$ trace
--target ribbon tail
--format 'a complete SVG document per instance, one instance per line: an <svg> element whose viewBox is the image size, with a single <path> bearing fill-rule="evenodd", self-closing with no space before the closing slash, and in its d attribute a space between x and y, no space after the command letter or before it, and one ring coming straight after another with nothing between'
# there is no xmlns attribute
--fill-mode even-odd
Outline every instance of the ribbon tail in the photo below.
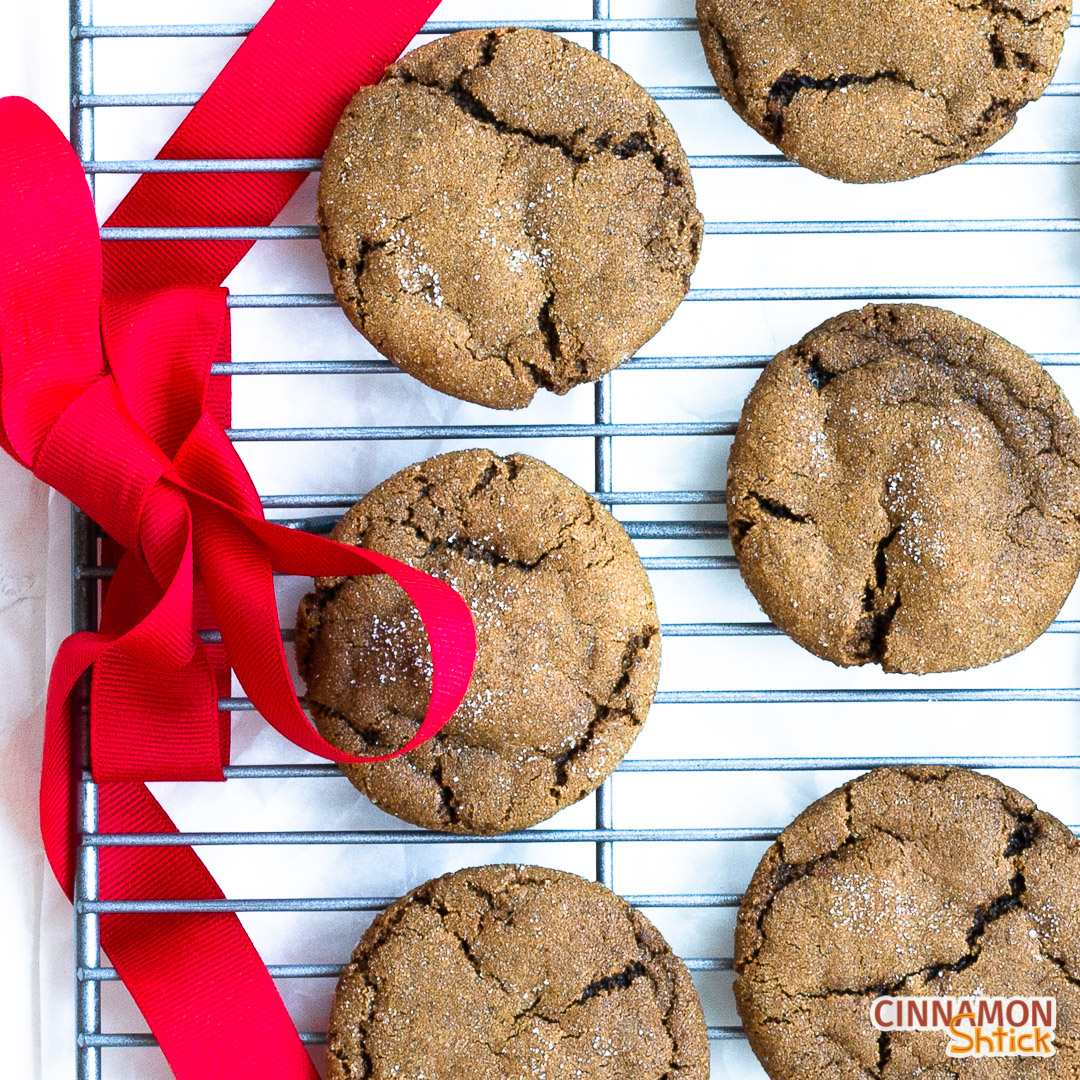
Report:
<svg viewBox="0 0 1080 1080"><path fill-rule="evenodd" d="M114 913L101 915L101 945L144 1015L176 1076L213 1080L234 1080L239 1076L265 1077L277 1080L318 1080L318 1076L266 966L234 913ZM191 847L152 845L100 848L101 897L128 900L223 900L224 895ZM99 827L102 832L176 834L177 828L143 783L104 784L99 787ZM199 1008L198 1002L213 1002L213 1009Z"/></svg>
<svg viewBox="0 0 1080 1080"><path fill-rule="evenodd" d="M234 913L113 913L101 915L101 944L150 1025L176 1075L215 1080L232 1080L239 1075L279 1077L283 1080L317 1080L317 1074L267 969ZM49 686L40 797L41 828L46 853L55 876L70 899L74 898L76 853L79 845L77 805L80 717L72 715L73 690L90 665L107 655L115 640L108 634L82 632L65 639L56 657ZM100 896L128 900L223 899L223 894L190 846L107 846L100 848ZM97 831L104 833L177 833L176 827L142 783L106 783L98 786ZM192 1001L214 1000L214 1010L192 1010Z"/></svg>
<svg viewBox="0 0 1080 1080"><path fill-rule="evenodd" d="M437 7L439 0L276 0L157 156L162 159L316 157L324 152L338 118L357 88L377 82ZM110 226L200 226L269 225L303 182L306 171L241 173L148 173L141 177L106 223ZM106 292L189 284L219 285L253 244L251 240L116 241L106 245L104 277Z"/></svg>

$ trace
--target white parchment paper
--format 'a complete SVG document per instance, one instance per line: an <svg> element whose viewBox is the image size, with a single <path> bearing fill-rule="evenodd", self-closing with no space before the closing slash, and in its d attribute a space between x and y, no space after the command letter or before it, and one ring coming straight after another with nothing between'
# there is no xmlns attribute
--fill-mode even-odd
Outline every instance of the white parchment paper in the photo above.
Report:
<svg viewBox="0 0 1080 1080"><path fill-rule="evenodd" d="M37 837L36 787L46 660L69 625L67 507L0 457L0 654L7 683L0 699L0 914L0 963L9 974L0 1020L0 1074L66 1080L74 1076L71 911L44 866ZM1080 753L1076 704L656 706L632 754L641 758L820 756L985 756ZM694 287L1080 285L1076 232L708 237ZM795 169L699 170L694 178L707 221L1078 218L1080 167L971 165L901 184L853 188ZM203 856L230 898L396 895L443 871L490 860L534 861L592 876L596 857L592 844L211 848ZM980 671L923 679L835 669L781 638L668 639L661 689L1077 686L1080 660L1074 635L1048 634L1019 656ZM542 393L524 414L495 413L445 397L397 375L244 377L233 380L235 426L591 422L594 399L588 386L561 398ZM617 827L780 826L850 773L758 772L693 774L623 773L614 780ZM182 830L401 828L338 779L153 786ZM361 493L405 464L468 442L243 443L241 451L262 494ZM641 355L772 354L853 301L686 303ZM613 884L623 894L741 891L764 847L764 843L617 844ZM94 45L97 93L192 91L205 88L238 44L237 38L99 40ZM756 371L623 371L612 378L616 421L734 420ZM0 91L26 93L66 120L66 3L46 0L36 5L6 4L16 35L0 40ZM234 360L349 359L374 355L337 310L234 312ZM615 490L721 489L729 440L716 438L616 439ZM343 963L371 916L354 913L246 914L242 919L268 963ZM1073 353L1080 343L1080 303L1066 300L944 301L1036 354ZM759 621L762 615L734 571L655 573L653 580L663 621ZM327 292L328 285L317 241L260 241L226 283L236 292ZM710 83L696 33L612 35L612 58L647 86ZM771 149L721 101L664 102L690 154L759 153ZM254 21L267 0L97 0L94 20L101 23ZM97 156L102 159L152 157L186 110L175 108L113 108L96 113ZM1017 127L995 150L1080 150L1077 100L1049 96L1023 110ZM683 957L731 958L733 911L656 909L648 912ZM588 0L549 0L541 11L521 0L444 0L439 18L589 18ZM1080 823L1080 784L1069 770L1006 770L1000 775L1069 823ZM520 449L543 458L589 489L593 483L593 445L590 439L488 441L498 451ZM236 714L233 763L308 761L252 714ZM324 1029L334 981L290 979L281 989L301 1029ZM106 1050L106 1080L157 1080L171 1076L158 1050ZM730 972L705 972L696 979L710 1024L735 1024ZM713 1076L748 1080L764 1075L743 1040L713 1044ZM121 985L103 986L104 1031L142 1031L146 1028ZM692 0L612 0L612 16L692 15ZM623 519L716 519L720 507L619 507ZM642 554L728 553L719 542L640 542ZM281 223L312 223L315 182L311 178L281 215ZM133 178L102 176L96 187L103 220ZM282 578L279 593L283 625L289 626L307 582ZM595 813L591 799L558 815L549 827L590 827ZM1080 79L1080 32L1072 31L1058 81ZM1052 372L1080 405L1080 368L1054 367ZM1075 596L1061 617L1080 618Z"/></svg>

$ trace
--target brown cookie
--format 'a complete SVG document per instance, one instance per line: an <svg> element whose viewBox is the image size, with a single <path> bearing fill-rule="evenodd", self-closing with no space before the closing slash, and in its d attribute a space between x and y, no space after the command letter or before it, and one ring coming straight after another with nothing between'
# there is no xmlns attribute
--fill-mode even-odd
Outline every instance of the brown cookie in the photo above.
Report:
<svg viewBox="0 0 1080 1080"><path fill-rule="evenodd" d="M369 928L338 983L328 1033L328 1080L458 1080L470 1076L506 1080L535 1077L559 1080L656 1080L678 1076L683 1080L708 1080L709 1047L701 1007L689 973L654 927L636 910L602 886L570 874L529 866L489 866L463 870L429 882L391 905Z"/></svg>
<svg viewBox="0 0 1080 1080"><path fill-rule="evenodd" d="M1016 791L986 776L958 768L912 767L876 769L818 800L795 819L763 857L739 910L735 943L736 1002L751 1045L772 1080L908 1080L913 1077L985 1080L1076 1076L1080 1061L1075 1035L1080 1019L1080 846L1070 830ZM948 1058L943 1031L878 1031L871 1026L871 1002L878 997L1057 997L1056 1057Z"/></svg>
<svg viewBox="0 0 1080 1080"><path fill-rule="evenodd" d="M649 581L624 528L592 497L544 463L518 453L503 459L480 449L442 455L405 469L380 485L347 513L332 534L335 539L390 555L452 584L471 607L479 645L468 696L436 738L394 761L344 768L353 783L383 809L421 827L486 835L525 827L545 819L594 790L626 754L645 720L658 680L660 657L659 627ZM314 722L331 743L360 755L380 755L403 745L415 732L428 704L431 656L419 618L401 590L385 576L318 580L298 612L296 652Z"/></svg>
<svg viewBox="0 0 1080 1080"><path fill-rule="evenodd" d="M657 103L621 69L592 52L541 30L464 31L422 46L391 67L380 84L359 90L338 123L321 175L318 218L334 291L347 316L382 354L429 386L466 400L497 408L523 408L541 386L560 394L616 368L656 333L683 299L699 253L702 231L687 157Z"/></svg>
<svg viewBox="0 0 1080 1080"><path fill-rule="evenodd" d="M1059 387L1030 356L976 324L941 309L905 305L868 307L830 319L770 362L746 401L729 461L728 516L731 538L745 581L769 617L805 649L843 666L878 662L888 671L916 673L957 670L988 664L1025 648L1048 627L1068 596L1080 566L1080 426Z"/></svg>
<svg viewBox="0 0 1080 1080"><path fill-rule="evenodd" d="M699 27L708 63L719 88L740 116L797 163L836 179L861 183L900 180L928 173L979 154L1012 129L1019 108L1040 96L1056 70L1070 18L1071 0L1022 0L1016 3L960 3L955 0L697 0Z"/></svg>

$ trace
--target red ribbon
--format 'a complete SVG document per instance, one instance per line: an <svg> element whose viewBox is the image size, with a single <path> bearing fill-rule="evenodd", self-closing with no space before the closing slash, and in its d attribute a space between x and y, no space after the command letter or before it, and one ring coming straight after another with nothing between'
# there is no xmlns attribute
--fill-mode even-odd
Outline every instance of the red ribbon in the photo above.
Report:
<svg viewBox="0 0 1080 1080"><path fill-rule="evenodd" d="M221 282L250 246L249 242L121 242L108 245L104 265L96 219L81 165L57 128L29 101L6 97L0 108L0 446L95 519L125 549L106 594L99 632L75 634L61 645L49 683L41 793L41 829L52 868L70 897L74 886L76 750L71 690L92 663L91 758L99 793L99 832L164 833L177 831L143 782L164 779L220 780L228 755L228 718L216 709L228 677L198 635L204 590L233 668L255 706L276 729L302 748L335 761L357 761L328 744L312 729L294 694L279 633L272 570L308 576L388 573L409 593L427 627L434 667L429 710L405 752L431 737L454 712L467 690L476 649L468 607L449 587L394 560L267 523L254 486L221 427L222 382L210 383L210 364L229 359L229 320ZM277 0L161 153L164 158L317 157L323 152L337 117L358 85L375 82L436 7L434 0ZM102 914L101 941L181 1080L211 1080L244 1074L310 1080L315 1072L268 973L234 914ZM140 179L108 223L126 225L269 225L304 178L302 173L151 174ZM132 900L224 897L189 847L101 847L100 897Z"/></svg>

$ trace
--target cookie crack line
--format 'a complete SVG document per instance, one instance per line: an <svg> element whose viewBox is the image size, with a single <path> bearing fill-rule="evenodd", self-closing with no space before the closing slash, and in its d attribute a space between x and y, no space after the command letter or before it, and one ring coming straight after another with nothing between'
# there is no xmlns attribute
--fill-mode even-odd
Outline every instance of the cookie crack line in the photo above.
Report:
<svg viewBox="0 0 1080 1080"><path fill-rule="evenodd" d="M575 168L588 163L596 156L609 153L622 161L645 155L665 182L665 188L685 186L682 172L669 162L662 150L655 142L655 117L650 114L646 116L645 130L634 131L616 142L614 132L605 132L592 141L591 151L579 148L574 141L552 133L544 134L503 121L483 102L464 86L464 78L476 68L468 68L460 73L449 85L426 81L411 73L400 70L389 72L386 79L409 85L415 85L443 94L463 112L502 135L519 136L537 145L556 150L572 162ZM491 32L487 39L482 67L490 67L497 52L497 32Z"/></svg>
<svg viewBox="0 0 1080 1080"><path fill-rule="evenodd" d="M633 981L647 974L646 965L640 961L633 961L620 971L603 977L594 981L585 987L581 995L568 1007L584 1005L587 1001L601 993L607 993L617 989L624 989L630 986Z"/></svg>
<svg viewBox="0 0 1080 1080"><path fill-rule="evenodd" d="M1016 20L1025 27L1034 27L1040 25L1044 20L1053 16L1071 11L1071 5L1065 4L1058 4L1034 17L1028 17L1019 9L999 0L977 0L977 2L968 4L954 3L950 5L959 12L983 10L992 15L1007 16Z"/></svg>
<svg viewBox="0 0 1080 1080"><path fill-rule="evenodd" d="M596 713L581 737L568 749L551 760L554 767L554 782L550 790L552 797L561 801L562 793L569 781L569 770L573 762L586 753L595 741L601 724L615 716L629 717L636 726L643 722L635 716L633 706L629 702L622 709L611 704L628 686L639 655L648 650L654 637L660 632L657 626L649 626L634 634L626 644L620 666L622 671L609 693L607 700L602 702L590 697Z"/></svg>
<svg viewBox="0 0 1080 1080"><path fill-rule="evenodd" d="M317 710L327 717L335 720L351 729L370 749L379 752L383 751L390 752L393 748L383 743L381 734L376 728L366 727L357 723L353 717L321 701L317 700L309 690L305 700L310 709ZM345 766L350 768L355 766Z"/></svg>
<svg viewBox="0 0 1080 1080"><path fill-rule="evenodd" d="M879 1032L877 1043L878 1060L877 1063L877 1072L879 1076L883 1075L885 1069L891 1058L891 1034L883 1030Z"/></svg>
<svg viewBox="0 0 1080 1080"><path fill-rule="evenodd" d="M595 508L578 515L561 529L552 547L542 553L534 560L521 559L500 554L469 538L457 536L450 538L432 537L425 533L414 521L407 520L400 523L415 532L416 536L428 544L428 548L420 558L426 558L440 551L450 551L463 555L466 559L485 563L493 567L508 567L527 573L534 571L540 567L551 557L559 552L573 539L572 535L562 536L579 524L587 527L595 521ZM556 572L563 572L565 568L555 565Z"/></svg>
<svg viewBox="0 0 1080 1080"><path fill-rule="evenodd" d="M1033 814L1015 811L1004 805L1003 810L1017 823L1009 835L1002 856L1012 862L1014 872L1009 880L1007 891L974 909L972 923L965 937L968 951L954 961L938 961L898 976L888 983L875 983L864 987L827 989L819 993L790 993L781 985L780 990L791 1001L825 999L838 996L886 996L896 993L911 979L922 976L932 980L940 979L946 972L959 973L973 966L982 954L982 942L988 927L1011 912L1025 910L1023 900L1027 887L1021 855L1034 845L1042 831ZM852 794L854 783L844 785L848 837L836 848L801 864L781 864L775 889L758 915L757 924L760 942L748 959L737 963L736 967L740 974L756 959L765 940L764 918L774 901L790 883L808 875L817 865L834 858L853 843L863 838L853 832L852 819L853 805ZM1074 980L1062 961L1044 952L1039 935L1038 946L1041 955L1061 969L1068 980L1080 986L1080 979ZM906 770L900 770L910 779L936 783L945 777L917 778ZM883 831L903 843L903 839L892 832L873 826L871 831Z"/></svg>
<svg viewBox="0 0 1080 1080"><path fill-rule="evenodd" d="M786 521L796 524L809 524L816 527L817 523L811 515L798 514L785 504L767 497L756 491L750 490L745 494L756 502L760 511L769 517L779 521ZM734 542L741 542L757 522L750 518L737 517L729 521L729 535Z"/></svg>
<svg viewBox="0 0 1080 1080"><path fill-rule="evenodd" d="M859 661L880 663L884 660L888 636L902 602L900 591L896 590L891 598L886 600L888 583L887 562L889 548L899 535L902 526L898 525L876 543L872 566L872 574L868 577L863 600L863 615L856 623L854 635L848 645L853 655Z"/></svg>
<svg viewBox="0 0 1080 1080"><path fill-rule="evenodd" d="M555 1016L535 1012L542 994L538 992L525 1008L513 1014L514 1021L536 1017L556 1021L576 1006L582 1006L596 996L628 988L635 980L647 976L657 989L656 981L649 972L646 962L639 959L630 962L621 970L598 978L584 987L577 998L566 1003ZM477 955L467 935L448 926L446 920L459 913L449 907L444 900L428 893L418 893L412 897L412 906L422 906L437 916L443 932L457 941L466 960L480 979L493 979L508 996L515 995L500 977L484 969L483 962ZM486 908L481 917L498 916L497 896L466 882L468 890L485 904ZM386 925L373 947L377 948L387 938L409 909L404 906L395 921ZM643 955L650 960L655 958L654 954L641 940L635 931L635 940ZM367 972L357 967L356 971L374 991L375 988Z"/></svg>
<svg viewBox="0 0 1080 1080"><path fill-rule="evenodd" d="M915 81L890 68L865 75L849 72L821 77L815 77L790 70L781 75L769 89L763 122L774 142L779 143L785 133L784 112L803 90L816 90L827 94L855 85L870 85L880 81L889 81L920 94L926 93ZM1008 97L992 96L990 103L982 112L973 126L964 130L958 140L962 143L980 139L990 125L1004 118L1010 125L1026 101L1014 101ZM927 132L917 131L919 136L942 148L945 152L937 156L936 161L945 162L963 154L963 147L953 149L957 142L943 142ZM1005 65L1004 47L993 33L987 40L997 68ZM1029 54L1013 51L1019 67L1033 71Z"/></svg>
<svg viewBox="0 0 1080 1080"><path fill-rule="evenodd" d="M439 735L435 735L429 744L434 752L432 765L428 768L422 768L417 762L413 754L404 755L400 761L415 772L431 781L439 801L439 816L443 823L450 826L469 825L462 820L455 789L445 778L443 770L445 752L455 748ZM366 754L376 755L396 749L384 742L382 733L376 728L361 725L350 715L321 702L312 700L309 694L309 706L325 716L337 720L340 724L349 728L364 744L360 751ZM418 717L406 715L391 704L386 706L392 715L409 720L418 730L421 721ZM343 766L346 771L358 766ZM512 812L512 804L506 815Z"/></svg>
<svg viewBox="0 0 1080 1080"><path fill-rule="evenodd" d="M768 498L755 491L750 491L746 494L756 501L763 512L774 518L801 524L815 524L814 518L807 514L798 514L785 504Z"/></svg>
<svg viewBox="0 0 1080 1080"><path fill-rule="evenodd" d="M379 986L367 970L360 968L355 962L346 967L346 973L350 972L361 979L370 993L369 999L365 1015L356 1021L359 1067L359 1080L365 1080L372 1075L374 1068L373 1060L367 1046L367 1038L374 1015ZM336 1034L332 1033L327 1040L327 1052L337 1060L345 1076L354 1077L353 1063L343 1052L337 1042Z"/></svg>
<svg viewBox="0 0 1080 1080"><path fill-rule="evenodd" d="M1052 964L1060 970L1063 976L1068 983L1073 986L1080 987L1080 979L1071 974L1068 968L1065 960L1042 949L1040 937L1038 944L1039 952L1043 959Z"/></svg>
<svg viewBox="0 0 1080 1080"><path fill-rule="evenodd" d="M745 106L745 98L738 84L740 65L727 39L721 29L714 23L710 22L705 24L709 33L713 36L719 53L730 75L731 91L739 105Z"/></svg>
<svg viewBox="0 0 1080 1080"><path fill-rule="evenodd" d="M356 312L361 324L361 330L366 326L366 320L365 302L362 281L368 257L373 253L384 249L392 243L389 239L378 241L371 241L366 238L362 238L359 243L357 257L352 266L352 273L356 295L355 300ZM339 258L337 262L339 269L345 270L348 264L344 258Z"/></svg>
<svg viewBox="0 0 1080 1080"><path fill-rule="evenodd" d="M460 820L453 788L445 781L443 771L443 758L442 754L436 754L430 772L431 778L438 788L442 813L450 825L458 824Z"/></svg>
<svg viewBox="0 0 1080 1080"><path fill-rule="evenodd" d="M446 925L446 919L454 914L445 903L429 896L426 906L438 916L443 931L456 940L466 961L473 969L478 980L485 978L480 959L476 955L470 943L463 934L455 931ZM501 980L495 979L503 986Z"/></svg>
<svg viewBox="0 0 1080 1080"><path fill-rule="evenodd" d="M889 69L866 75L846 73L819 78L789 70L780 76L770 87L764 122L773 133L775 140L779 140L784 132L783 110L790 106L801 91L808 89L823 91L827 93L854 85L869 85L881 80L891 81L922 93L914 82L900 75L897 71Z"/></svg>
<svg viewBox="0 0 1080 1080"><path fill-rule="evenodd" d="M1017 824L1009 838L1004 853L1005 858L1010 858L1027 850L1032 847L1040 832L1032 814L1010 812Z"/></svg>
<svg viewBox="0 0 1080 1080"><path fill-rule="evenodd" d="M969 155L966 146L983 138L987 131L996 121L1005 120L1005 132L1011 129L1020 110L1029 100L1014 101L1010 98L992 96L989 104L970 127L965 127L953 142L942 140L925 131L917 130L912 133L944 151L932 158L943 167L955 161L966 160ZM998 66L993 34L987 42L995 59L995 66ZM1028 54L1016 53L1017 58ZM1004 135L1004 131L990 142Z"/></svg>
<svg viewBox="0 0 1080 1080"><path fill-rule="evenodd" d="M671 993L667 995L668 1007L661 1017L661 1024L671 1043L671 1054L668 1064L668 1069L659 1080L674 1080L683 1067L679 1059L682 1053L678 1036L672 1028L672 1016L677 1004L677 994ZM651 960L656 960L658 954L645 942L639 925L634 925L635 941L642 953ZM649 979L653 986L656 999L663 997L659 982L647 965L643 974Z"/></svg>
<svg viewBox="0 0 1080 1080"><path fill-rule="evenodd" d="M861 328L866 332L853 335L859 340L877 343L901 352L912 360L937 365L947 376L961 403L971 406L991 423L1006 449L1014 455L1019 452L992 399L994 392L1000 392L1017 411L1039 416L1049 427L1048 445L1036 451L1036 456L1054 456L1080 469L1080 461L1071 456L1059 442L1062 421L1051 404L1028 400L998 372L991 371L986 365L979 362L979 355L985 345L985 339L970 341L970 354L962 364L954 362L942 352L940 343L927 336L903 337L890 332L893 327L883 327L875 323ZM806 364L810 381L819 391L854 368L832 373L827 369L820 354L800 342L795 348L795 355ZM988 382L994 389L989 393L978 392L978 386L972 389L973 377ZM1036 502L1031 503L1042 517L1055 516L1062 520L1071 519L1069 514L1050 515ZM1026 493L1030 500L1032 484Z"/></svg>
<svg viewBox="0 0 1080 1080"><path fill-rule="evenodd" d="M535 144L557 150L577 166L587 163L591 158L574 148L573 144L554 134L543 134L502 121L482 102L461 84L466 71L447 87L435 82L427 82L410 73L396 72L387 77L405 85L415 85L444 95L463 112L503 135L519 136Z"/></svg>
<svg viewBox="0 0 1080 1080"><path fill-rule="evenodd" d="M937 971L961 971L975 961L979 954L977 946L987 926L1011 910L1024 907L1021 899L1026 889L1022 861L1018 857L1033 846L1041 834L1041 828L1032 813L1015 811L1004 805L1004 810L1016 823L1007 840L1001 857L1012 860L1015 872L1009 882L1009 891L976 908L972 925L967 934L969 952L956 961L936 963L901 976L894 983L847 990L832 990L825 993L860 995L875 991L880 995L900 987L906 979ZM741 974L756 960L766 939L764 922L774 902L789 885L812 874L819 865L840 859L846 851L867 837L855 832L853 794L856 780L843 785L847 834L844 840L831 849L802 862L788 863L784 852L782 833L776 842L780 862L776 869L771 891L754 917L758 943L746 959L736 959L736 971ZM940 775L924 776L901 767L898 771L913 782L939 783L947 779L952 770L946 768ZM878 826L871 826L871 832L884 832L903 844L903 838ZM810 994L798 997L815 997Z"/></svg>
<svg viewBox="0 0 1080 1080"><path fill-rule="evenodd" d="M555 288L549 288L538 310L537 321L539 333L553 365L557 367L563 358L561 335L553 314L555 299ZM526 367L537 386L553 391L558 387L552 375L533 363L525 363ZM577 363L581 363L580 355Z"/></svg>
<svg viewBox="0 0 1080 1080"><path fill-rule="evenodd" d="M938 961L899 975L887 982L880 982L858 987L829 988L819 992L790 993L781 985L780 990L791 1001L827 1000L838 997L868 997L875 998L892 995L903 989L908 980L924 977L934 980L939 979L946 973L959 973L974 965L981 955L981 940L988 926L1012 911L1022 909L1022 895L1027 887L1021 872L1010 880L1009 891L976 909L973 923L966 936L969 951L955 961ZM1052 963L1054 958L1043 954ZM783 1023L783 1018L777 1018L776 1022Z"/></svg>
<svg viewBox="0 0 1080 1080"><path fill-rule="evenodd" d="M404 517L388 517L384 519L388 524L396 524L412 532L428 549L416 558L429 557L439 551L452 551L462 555L466 558L486 563L494 567L509 567L527 573L537 569L574 539L573 530L579 526L586 529L595 523L598 504L590 498L586 506L558 530L550 547L533 560L520 559L500 554L478 542L463 536L440 537L431 535L416 519L416 507L410 504ZM493 482L498 472L497 464L492 461L481 475L473 489L471 497L479 494ZM431 496L431 486L425 477L416 477L420 487L417 495L442 515L447 508L438 505ZM518 466L510 461L507 468L506 479L510 483L517 477ZM556 572L564 572L564 567L555 565Z"/></svg>
<svg viewBox="0 0 1080 1080"><path fill-rule="evenodd" d="M736 959L735 966L737 973L742 974L758 956L767 938L764 923L776 900L789 885L810 875L817 866L824 862L840 859L845 851L854 845L859 838L851 832L837 847L800 863L788 863L783 853L782 841L778 839L777 844L781 861L776 872L771 891L759 908L755 916L754 925L758 941L748 957L744 959Z"/></svg>

